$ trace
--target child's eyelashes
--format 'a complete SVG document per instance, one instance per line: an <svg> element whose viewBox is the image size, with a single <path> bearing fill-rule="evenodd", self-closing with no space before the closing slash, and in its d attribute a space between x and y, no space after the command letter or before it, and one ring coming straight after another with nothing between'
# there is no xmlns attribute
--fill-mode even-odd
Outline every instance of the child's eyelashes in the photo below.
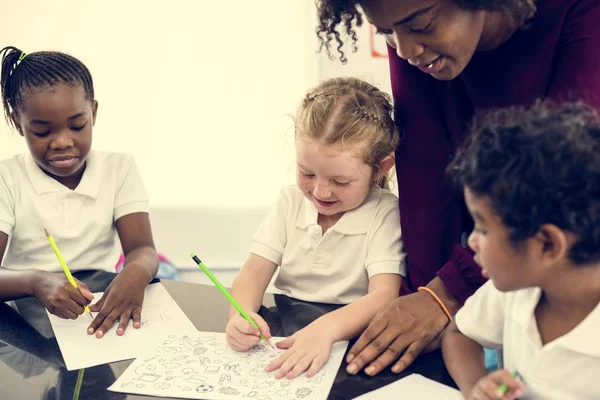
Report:
<svg viewBox="0 0 600 400"><path fill-rule="evenodd" d="M484 235L488 232L483 229L479 227L474 227L473 230L476 234Z"/></svg>
<svg viewBox="0 0 600 400"><path fill-rule="evenodd" d="M351 183L349 182L340 182L335 180L333 181L335 185L342 187L347 186Z"/></svg>
<svg viewBox="0 0 600 400"><path fill-rule="evenodd" d="M73 126L70 128L74 131L77 131L78 132L84 129L87 124L87 121L86 123L80 126Z"/></svg>
<svg viewBox="0 0 600 400"><path fill-rule="evenodd" d="M35 131L31 131L31 133L40 138L45 137L51 134L52 130L46 130L48 131L39 132ZM76 126L71 126L70 129L71 130L75 132L79 132L83 130L86 126L87 122L82 125Z"/></svg>

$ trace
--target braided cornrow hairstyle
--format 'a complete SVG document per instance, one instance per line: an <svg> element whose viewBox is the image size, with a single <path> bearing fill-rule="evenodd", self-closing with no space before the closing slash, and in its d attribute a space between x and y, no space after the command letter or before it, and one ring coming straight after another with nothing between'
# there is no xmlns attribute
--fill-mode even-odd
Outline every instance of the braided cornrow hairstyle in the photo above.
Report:
<svg viewBox="0 0 600 400"><path fill-rule="evenodd" d="M2 100L5 116L9 124L14 125L10 114L16 112L22 104L24 92L31 89L52 87L59 84L74 85L80 85L84 88L87 100L94 101L94 91L92 77L87 67L79 60L65 53L53 51L43 51L26 54L21 50L15 47L10 46L0 49L1 63L0 87L2 94Z"/></svg>
<svg viewBox="0 0 600 400"><path fill-rule="evenodd" d="M360 79L349 77L327 79L307 93L297 112L295 131L297 137L307 137L327 146L338 145L351 148L366 164L371 166L376 173L380 163L385 157L394 153L399 143L399 132L393 120L393 107L389 96L374 86ZM388 180L386 176L373 183L389 189Z"/></svg>
<svg viewBox="0 0 600 400"><path fill-rule="evenodd" d="M347 64L347 58L343 50L344 42L343 37L350 40L351 52L357 52L357 34L354 28L362 26L363 18L358 8L359 0L316 0L319 21L316 32L320 42L320 50L325 49L330 60L335 58L332 52L332 42L335 41L335 46L342 64ZM536 0L453 0L460 8L470 11L508 11L519 26L524 29L529 26L528 22L537 11ZM342 31L337 30L341 24Z"/></svg>

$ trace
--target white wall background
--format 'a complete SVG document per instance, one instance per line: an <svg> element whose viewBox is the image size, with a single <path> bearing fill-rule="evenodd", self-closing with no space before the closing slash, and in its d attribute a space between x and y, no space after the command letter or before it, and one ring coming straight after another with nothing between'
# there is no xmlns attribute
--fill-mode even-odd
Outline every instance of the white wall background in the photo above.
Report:
<svg viewBox="0 0 600 400"><path fill-rule="evenodd" d="M317 52L316 13L313 1L262 0L258 2L172 0L168 2L133 0L0 0L0 47L14 45L25 51L58 50L67 52L81 59L92 72L99 106L98 118L94 130L94 148L134 153L151 199L153 227L158 248L179 265L189 266L188 252L196 250L212 268L239 267L247 255L252 234L282 185L294 182L293 126L291 118L306 91L322 78L341 75L356 75L389 90L388 59L371 57L367 25L360 30L359 53L348 55L350 62L345 66ZM26 150L22 139L4 123L0 123L0 160Z"/></svg>

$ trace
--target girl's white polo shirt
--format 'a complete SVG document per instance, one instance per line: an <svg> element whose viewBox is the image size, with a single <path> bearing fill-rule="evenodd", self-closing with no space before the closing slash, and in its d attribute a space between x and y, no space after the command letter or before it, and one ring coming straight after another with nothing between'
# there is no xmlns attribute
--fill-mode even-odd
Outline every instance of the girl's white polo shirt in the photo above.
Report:
<svg viewBox="0 0 600 400"><path fill-rule="evenodd" d="M44 227L51 233L71 270L98 269L113 271L120 251L115 223L120 217L137 212L148 212L148 198L138 170L132 156L118 153L91 151L86 162L86 167L80 183L75 190L71 190L44 173L28 152L0 162L0 230L9 235L9 243L2 265L9 269L39 269L58 272L62 270L45 236Z"/></svg>
<svg viewBox="0 0 600 400"><path fill-rule="evenodd" d="M297 186L290 186L283 189L278 200L258 229L254 237L251 252L269 260L281 267L274 285L285 294L301 300L334 304L348 304L367 294L370 276L385 273L405 275L404 255L402 249L398 198L388 191L378 188L373 189L361 206L344 214L337 223L327 230L324 235L318 222L318 212L313 203L307 199Z"/></svg>

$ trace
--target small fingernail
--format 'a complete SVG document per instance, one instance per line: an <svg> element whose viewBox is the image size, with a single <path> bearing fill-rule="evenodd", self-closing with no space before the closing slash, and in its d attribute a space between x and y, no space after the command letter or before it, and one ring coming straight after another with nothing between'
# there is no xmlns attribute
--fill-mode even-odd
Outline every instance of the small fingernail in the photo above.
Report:
<svg viewBox="0 0 600 400"><path fill-rule="evenodd" d="M395 366L392 368L392 372L397 373L401 372L400 371L400 367L396 366Z"/></svg>
<svg viewBox="0 0 600 400"><path fill-rule="evenodd" d="M90 327L90 329L89 327L87 331L88 333L89 334L93 334L94 332L94 328Z"/></svg>
<svg viewBox="0 0 600 400"><path fill-rule="evenodd" d="M104 334L103 331L99 330L96 333L96 337L99 338L101 338L103 335Z"/></svg>
<svg viewBox="0 0 600 400"><path fill-rule="evenodd" d="M355 364L350 364L347 369L347 373L348 372L352 374L356 373L357 371L357 365Z"/></svg>
<svg viewBox="0 0 600 400"><path fill-rule="evenodd" d="M138 328L142 325L138 322L135 322L134 325L135 328Z"/></svg>
<svg viewBox="0 0 600 400"><path fill-rule="evenodd" d="M356 357L352 354L349 354L347 357L347 362L349 363Z"/></svg>
<svg viewBox="0 0 600 400"><path fill-rule="evenodd" d="M373 366L369 366L369 367L365 369L365 373L369 375L372 375L375 371L375 367Z"/></svg>

